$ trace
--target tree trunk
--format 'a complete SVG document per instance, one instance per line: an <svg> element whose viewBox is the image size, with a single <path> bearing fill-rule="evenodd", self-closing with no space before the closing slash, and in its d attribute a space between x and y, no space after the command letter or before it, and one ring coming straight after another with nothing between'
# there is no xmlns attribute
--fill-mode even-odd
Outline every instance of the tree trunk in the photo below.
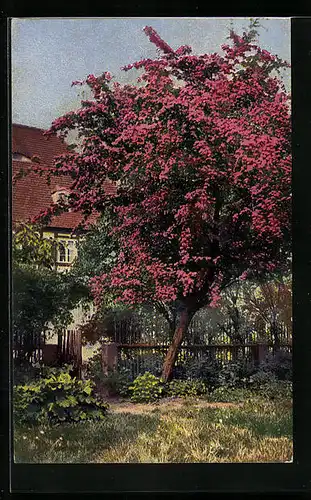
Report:
<svg viewBox="0 0 311 500"><path fill-rule="evenodd" d="M271 332L273 340L273 352L275 353L279 351L280 349L280 340L279 331L279 327L276 321L273 321L272 325L271 326Z"/></svg>
<svg viewBox="0 0 311 500"><path fill-rule="evenodd" d="M191 320L193 316L195 311L191 311L187 306L183 306L177 315L176 320L176 325L174 335L170 346L167 353L163 366L162 375L162 379L166 382L171 378L172 372L177 356L179 348L186 334Z"/></svg>

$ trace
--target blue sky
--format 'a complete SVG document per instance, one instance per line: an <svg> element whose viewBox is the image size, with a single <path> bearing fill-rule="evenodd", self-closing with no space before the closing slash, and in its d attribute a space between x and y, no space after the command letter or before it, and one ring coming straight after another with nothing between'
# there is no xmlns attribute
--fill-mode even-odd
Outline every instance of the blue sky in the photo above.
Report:
<svg viewBox="0 0 311 500"><path fill-rule="evenodd" d="M72 81L83 79L89 74L100 74L104 71L110 71L117 80L129 83L135 79L135 70L126 73L119 70L123 66L143 58L156 56L156 50L142 30L145 25L152 26L167 43L176 49L181 45L191 45L195 54L220 51L220 45L226 42L231 22L236 32L241 33L250 21L246 18L174 18L79 18L75 19L63 18L16 19L12 19L12 122L44 128L49 128L53 120L64 113L78 106L81 88L71 86ZM290 62L290 18L264 18L260 21L263 26L259 31L259 42L262 47ZM289 70L284 77L288 88L290 83Z"/></svg>

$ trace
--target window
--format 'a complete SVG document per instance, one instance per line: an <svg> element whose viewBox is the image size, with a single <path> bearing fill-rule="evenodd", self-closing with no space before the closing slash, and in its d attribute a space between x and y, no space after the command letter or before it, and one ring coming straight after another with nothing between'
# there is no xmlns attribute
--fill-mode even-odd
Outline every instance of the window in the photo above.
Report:
<svg viewBox="0 0 311 500"><path fill-rule="evenodd" d="M57 262L60 263L70 264L73 260L75 255L75 242L72 240L61 240L59 241L58 241Z"/></svg>
<svg viewBox="0 0 311 500"><path fill-rule="evenodd" d="M68 194L64 192L60 192L59 194L58 192L58 202L61 203L67 203L68 201Z"/></svg>
<svg viewBox="0 0 311 500"><path fill-rule="evenodd" d="M15 151L12 155L12 156L13 161L30 162L31 162L31 159L28 157L20 153L16 152Z"/></svg>
<svg viewBox="0 0 311 500"><path fill-rule="evenodd" d="M66 204L68 203L69 191L66 189L60 189L52 193L52 199L54 203L61 203Z"/></svg>

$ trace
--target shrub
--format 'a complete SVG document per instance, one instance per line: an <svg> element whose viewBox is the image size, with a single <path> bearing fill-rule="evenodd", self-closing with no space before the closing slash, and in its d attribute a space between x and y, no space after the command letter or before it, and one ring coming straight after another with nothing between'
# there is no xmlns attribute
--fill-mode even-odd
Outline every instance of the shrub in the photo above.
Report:
<svg viewBox="0 0 311 500"><path fill-rule="evenodd" d="M188 360L181 366L176 369L173 374L174 378L183 379L202 379L209 389L212 390L219 386L238 387L244 386L245 382L251 374L255 372L254 364L246 360L241 357L234 361L230 361L223 364L218 359L212 359L206 355L201 357Z"/></svg>
<svg viewBox="0 0 311 500"><path fill-rule="evenodd" d="M150 373L147 372L137 377L129 388L129 391L131 395L131 400L134 402L153 402L159 399L163 392L163 384L161 380Z"/></svg>
<svg viewBox="0 0 311 500"><path fill-rule="evenodd" d="M238 360L236 361L232 361L224 364L219 373L218 382L218 386L234 388L232 387L243 387L250 376L254 373L255 369L253 364L244 360Z"/></svg>
<svg viewBox="0 0 311 500"><path fill-rule="evenodd" d="M268 384L272 384L276 382L277 382L276 376L273 372L263 371L258 371L252 375L249 379L248 383L251 388L256 390L260 388L263 385Z"/></svg>
<svg viewBox="0 0 311 500"><path fill-rule="evenodd" d="M95 382L95 383L102 379L104 375L102 370L101 359L101 348L98 348L90 359L87 361L86 366L86 377L89 378Z"/></svg>
<svg viewBox="0 0 311 500"><path fill-rule="evenodd" d="M174 397L184 397L199 396L207 393L207 388L203 381L199 380L179 380L175 379L170 382L167 387L166 391L167 395Z"/></svg>
<svg viewBox="0 0 311 500"><path fill-rule="evenodd" d="M14 387L14 412L15 420L19 422L30 423L42 423L48 421L54 424L65 422L74 422L90 420L99 420L103 419L108 408L107 404L97 399L93 394L93 384L90 380L82 381L70 376L69 372L71 368L70 366L63 370L53 368L45 371L46 377L33 382L27 385L18 385Z"/></svg>
<svg viewBox="0 0 311 500"><path fill-rule="evenodd" d="M219 361L210 359L208 356L201 356L203 357L191 359L186 361L184 365L184 378L189 379L199 379L203 380L208 386L210 388L217 386L219 383L219 374L221 369L221 365Z"/></svg>
<svg viewBox="0 0 311 500"><path fill-rule="evenodd" d="M40 368L39 364L33 364L25 360L21 361L15 359L13 363L13 375L14 385L26 384L37 379L40 375Z"/></svg>
<svg viewBox="0 0 311 500"><path fill-rule="evenodd" d="M101 392L103 391L110 396L115 396L119 395L125 397L129 395L129 388L133 380L131 373L128 369L121 369L118 371L109 371L108 375L102 374L102 375L97 383L97 389Z"/></svg>
<svg viewBox="0 0 311 500"><path fill-rule="evenodd" d="M208 395L208 400L212 402L242 402L246 400L251 397L251 392L244 388L227 387L220 387L216 388L213 392Z"/></svg>
<svg viewBox="0 0 311 500"><path fill-rule="evenodd" d="M292 380L292 357L291 353L284 351L280 350L274 354L270 354L270 353L266 356L265 360L260 363L259 368L260 371L268 372L272 372L278 380Z"/></svg>
<svg viewBox="0 0 311 500"><path fill-rule="evenodd" d="M280 381L275 378L270 378L268 381L269 375L265 374L266 377L259 375L249 388L241 387L218 387L208 395L208 400L212 402L242 402L247 400L261 398L265 399L278 400L283 399L290 400L292 396L292 383L288 381Z"/></svg>
<svg viewBox="0 0 311 500"><path fill-rule="evenodd" d="M275 380L273 381L267 382L263 384L258 388L257 393L262 397L274 400L285 399L290 400L292 397L292 382L288 381Z"/></svg>
<svg viewBox="0 0 311 500"><path fill-rule="evenodd" d="M87 363L86 372L87 377L93 381L95 385L95 390L100 394L105 393L111 396L119 395L124 396L128 396L128 389L133 380L133 378L130 370L126 368L121 368L115 371L110 371L107 376L103 371L101 364L101 354L99 349Z"/></svg>

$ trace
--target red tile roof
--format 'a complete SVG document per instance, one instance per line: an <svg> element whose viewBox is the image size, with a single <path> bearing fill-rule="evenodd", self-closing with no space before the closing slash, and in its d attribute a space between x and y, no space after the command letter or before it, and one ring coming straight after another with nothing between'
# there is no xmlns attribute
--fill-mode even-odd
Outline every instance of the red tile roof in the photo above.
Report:
<svg viewBox="0 0 311 500"><path fill-rule="evenodd" d="M29 220L50 206L52 202L52 193L63 188L69 188L72 182L69 176L64 176L51 177L51 182L48 186L46 176L31 172L27 175L17 180L12 189L12 213L13 223ZM13 124L12 129L12 153L19 153L30 158L37 155L40 159L40 166L45 167L49 169L52 165L54 157L67 151L66 144L59 138L55 136L47 137L43 135L44 130L37 128L21 125ZM68 212L52 218L49 227L72 229L77 226L82 219L82 214L78 212ZM12 172L14 177L22 168L28 171L34 163L19 161L12 161ZM113 194L116 188L112 182L108 181L106 187L109 194ZM95 223L96 218L95 214L87 221Z"/></svg>

